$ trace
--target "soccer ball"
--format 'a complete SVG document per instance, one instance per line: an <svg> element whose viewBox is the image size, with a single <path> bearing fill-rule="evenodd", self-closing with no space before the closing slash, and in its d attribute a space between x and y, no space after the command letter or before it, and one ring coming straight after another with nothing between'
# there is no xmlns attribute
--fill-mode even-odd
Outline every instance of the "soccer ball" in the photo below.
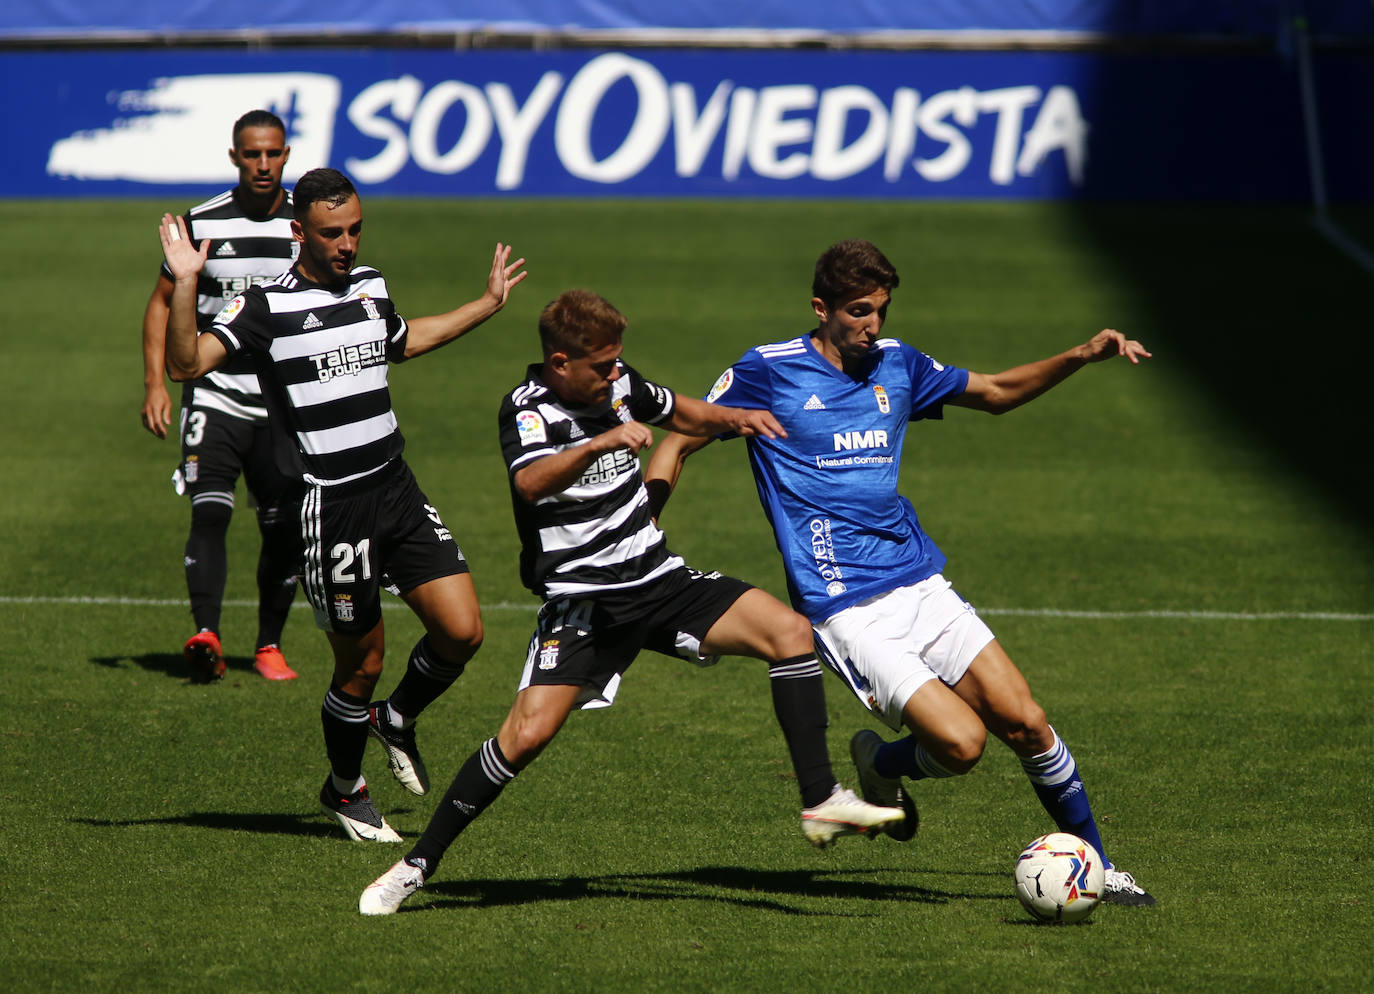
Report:
<svg viewBox="0 0 1374 994"><path fill-rule="evenodd" d="M1017 897L1031 915L1041 921L1071 923L1085 920L1100 902L1105 882L1105 869L1101 858L1093 846L1079 837L1066 833L1056 832L1039 837L1029 844L1017 858L1014 875Z"/></svg>

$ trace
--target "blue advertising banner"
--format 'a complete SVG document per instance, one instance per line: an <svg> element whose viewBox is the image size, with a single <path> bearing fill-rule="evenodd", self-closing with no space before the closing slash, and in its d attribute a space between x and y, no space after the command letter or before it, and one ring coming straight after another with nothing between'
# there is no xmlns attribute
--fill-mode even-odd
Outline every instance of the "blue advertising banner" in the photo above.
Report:
<svg viewBox="0 0 1374 994"><path fill-rule="evenodd" d="M107 0L10 0L0 8L0 38L81 38L144 35L345 35L367 33L506 31L701 31L724 30L811 31L834 35L913 31L992 31L1166 35L1186 34L1271 36L1284 21L1303 15L1317 34L1374 34L1374 7L1360 0L927 0L897 4L889 0L850 0L842 5L824 0L694 0L685 4L656 0L507 0L499 5L468 0L340 0L324 5L308 0L277 0L271 3L225 4L216 0L142 0L138 3L112 3Z"/></svg>
<svg viewBox="0 0 1374 994"><path fill-rule="evenodd" d="M1294 75L1280 60L1258 56L1128 57L1084 53L737 50L532 51L334 50L228 51L11 52L0 57L7 97L24 111L24 128L7 131L0 196L90 196L214 192L235 180L226 155L233 119L251 108L271 108L287 121L292 152L287 180L314 166L334 165L370 191L408 195L649 195L1161 199L1305 199L1308 195L1301 118ZM1374 133L1368 103L1351 95L1374 92L1374 69L1368 59L1326 57L1318 84L1349 106L1329 103L1333 198L1374 199L1371 171L1340 164L1370 162Z"/></svg>

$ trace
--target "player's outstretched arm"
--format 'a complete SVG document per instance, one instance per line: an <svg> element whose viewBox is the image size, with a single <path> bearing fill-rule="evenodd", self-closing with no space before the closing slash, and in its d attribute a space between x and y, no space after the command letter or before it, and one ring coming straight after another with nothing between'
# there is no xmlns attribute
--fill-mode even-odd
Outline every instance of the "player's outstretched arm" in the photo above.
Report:
<svg viewBox="0 0 1374 994"><path fill-rule="evenodd" d="M521 268L525 263L524 257L510 263L511 247L497 243L486 288L481 297L445 314L418 318L410 321L405 354L407 358L423 354L457 339L484 322L504 307L512 290L527 277L528 271Z"/></svg>
<svg viewBox="0 0 1374 994"><path fill-rule="evenodd" d="M657 520L679 479L688 457L708 445L713 440L708 436L690 436L670 431L654 448L645 473L645 485L649 498L652 516Z"/></svg>
<svg viewBox="0 0 1374 994"><path fill-rule="evenodd" d="M697 436L710 436L731 432L744 437L759 435L769 438L786 437L786 430L768 410L738 408L714 404L678 394L673 414L664 425L679 433Z"/></svg>
<svg viewBox="0 0 1374 994"><path fill-rule="evenodd" d="M632 455L653 444L653 432L641 422L630 421L594 437L585 444L537 459L515 473L513 480L516 491L521 498L531 503L563 491L576 482L593 463L607 453L627 448Z"/></svg>
<svg viewBox="0 0 1374 994"><path fill-rule="evenodd" d="M182 381L199 377L215 368L227 355L222 343L212 335L198 336L196 310L197 281L208 256L209 239L203 240L198 247L190 239L184 218L164 213L159 228L159 237L173 282L167 325L165 351L167 370L173 380Z"/></svg>
<svg viewBox="0 0 1374 994"><path fill-rule="evenodd" d="M142 324L142 340L144 363L144 399L140 414L143 427L158 438L166 438L168 426L172 423L172 402L166 386L165 346L173 282L164 275L160 275L146 306Z"/></svg>
<svg viewBox="0 0 1374 994"><path fill-rule="evenodd" d="M1152 355L1138 341L1130 340L1114 329L1104 329L1087 342L1058 355L993 374L970 372L968 384L964 392L946 403L996 414L1005 413L1037 397L1064 380L1085 365L1116 357L1126 357L1133 365Z"/></svg>

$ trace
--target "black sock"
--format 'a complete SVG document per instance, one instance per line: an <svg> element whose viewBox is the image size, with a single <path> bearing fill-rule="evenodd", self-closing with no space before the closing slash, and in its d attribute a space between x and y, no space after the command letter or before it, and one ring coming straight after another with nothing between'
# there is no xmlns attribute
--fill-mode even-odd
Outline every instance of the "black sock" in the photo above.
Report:
<svg viewBox="0 0 1374 994"><path fill-rule="evenodd" d="M825 734L828 724L821 669L813 653L771 662L769 666L770 683L775 714L785 737L805 809L820 803L830 795L836 783L830 761Z"/></svg>
<svg viewBox="0 0 1374 994"><path fill-rule="evenodd" d="M436 809L425 831L405 858L407 862L422 869L426 877L432 874L446 851L460 833L490 805L517 773L501 751L494 737L485 742L464 763Z"/></svg>
<svg viewBox="0 0 1374 994"><path fill-rule="evenodd" d="M321 713L326 750L332 772L342 780L357 780L361 775L361 764L367 741L368 701L332 686L324 700Z"/></svg>
<svg viewBox="0 0 1374 994"><path fill-rule="evenodd" d="M259 595L258 632L255 648L281 644L283 631L296 590L296 578L302 567L301 559L302 537L298 515L292 507L258 507L257 516L262 543L257 566L257 583Z"/></svg>
<svg viewBox="0 0 1374 994"><path fill-rule="evenodd" d="M232 495L214 494L199 494L192 498L191 524L184 552L185 575L193 619L197 629L219 632L222 603L227 574L226 534L232 515Z"/></svg>
<svg viewBox="0 0 1374 994"><path fill-rule="evenodd" d="M388 702L394 712L402 716L407 724L415 719L424 709L441 695L463 672L466 663L449 664L436 653L427 634L416 643L409 657L406 671L389 697Z"/></svg>

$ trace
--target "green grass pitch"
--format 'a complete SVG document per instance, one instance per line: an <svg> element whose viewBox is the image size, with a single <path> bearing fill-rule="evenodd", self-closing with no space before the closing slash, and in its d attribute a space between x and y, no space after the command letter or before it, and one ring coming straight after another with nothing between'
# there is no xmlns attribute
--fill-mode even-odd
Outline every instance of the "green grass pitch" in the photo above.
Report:
<svg viewBox="0 0 1374 994"><path fill-rule="evenodd" d="M437 790L414 799L393 782L374 746L364 763L378 805L403 835L416 836L457 766L507 712L535 608L517 580L515 536L494 424L499 399L536 357L535 314L563 288L589 286L630 316L626 358L652 378L699 395L744 348L808 330L810 267L825 245L851 235L875 240L902 271L887 329L945 361L990 372L1059 351L1110 325L1146 342L1154 360L1089 367L1025 409L997 419L959 409L909 432L902 485L950 560L946 575L988 618L1078 758L1111 855L1160 899L1155 909L1100 908L1082 927L1037 927L1015 902L1010 877L1015 853L1050 826L1008 750L994 742L970 776L916 787L923 827L913 844L851 839L822 854L806 846L761 663L731 659L707 671L646 654L610 711L575 715L558 740L457 843L432 883L392 919L361 919L357 893L404 850L346 843L315 803L325 768L318 713L329 675L328 651L305 609L292 612L285 650L302 679L274 686L252 674L254 528L241 490L223 629L230 676L217 687L188 684L178 650L190 632L180 562L188 509L167 485L177 452L142 431L139 320L159 263L155 222L176 201L0 202L5 416L0 502L0 673L4 688L0 790L0 986L30 992L597 991L1359 991L1372 989L1374 729L1374 517L1368 495L1371 425L1363 396L1374 280L1322 242L1298 209L851 202L367 201L363 259L384 269L404 314L432 313L475 297L498 239L528 257L530 276L502 315L446 350L392 370L393 393L415 472L469 556L485 609L486 643L464 678L422 718L421 738ZM663 521L677 552L782 593L780 565L737 442L700 453ZM873 720L830 678L830 744L839 774L852 782L847 737ZM420 630L408 612L389 609L388 691Z"/></svg>

